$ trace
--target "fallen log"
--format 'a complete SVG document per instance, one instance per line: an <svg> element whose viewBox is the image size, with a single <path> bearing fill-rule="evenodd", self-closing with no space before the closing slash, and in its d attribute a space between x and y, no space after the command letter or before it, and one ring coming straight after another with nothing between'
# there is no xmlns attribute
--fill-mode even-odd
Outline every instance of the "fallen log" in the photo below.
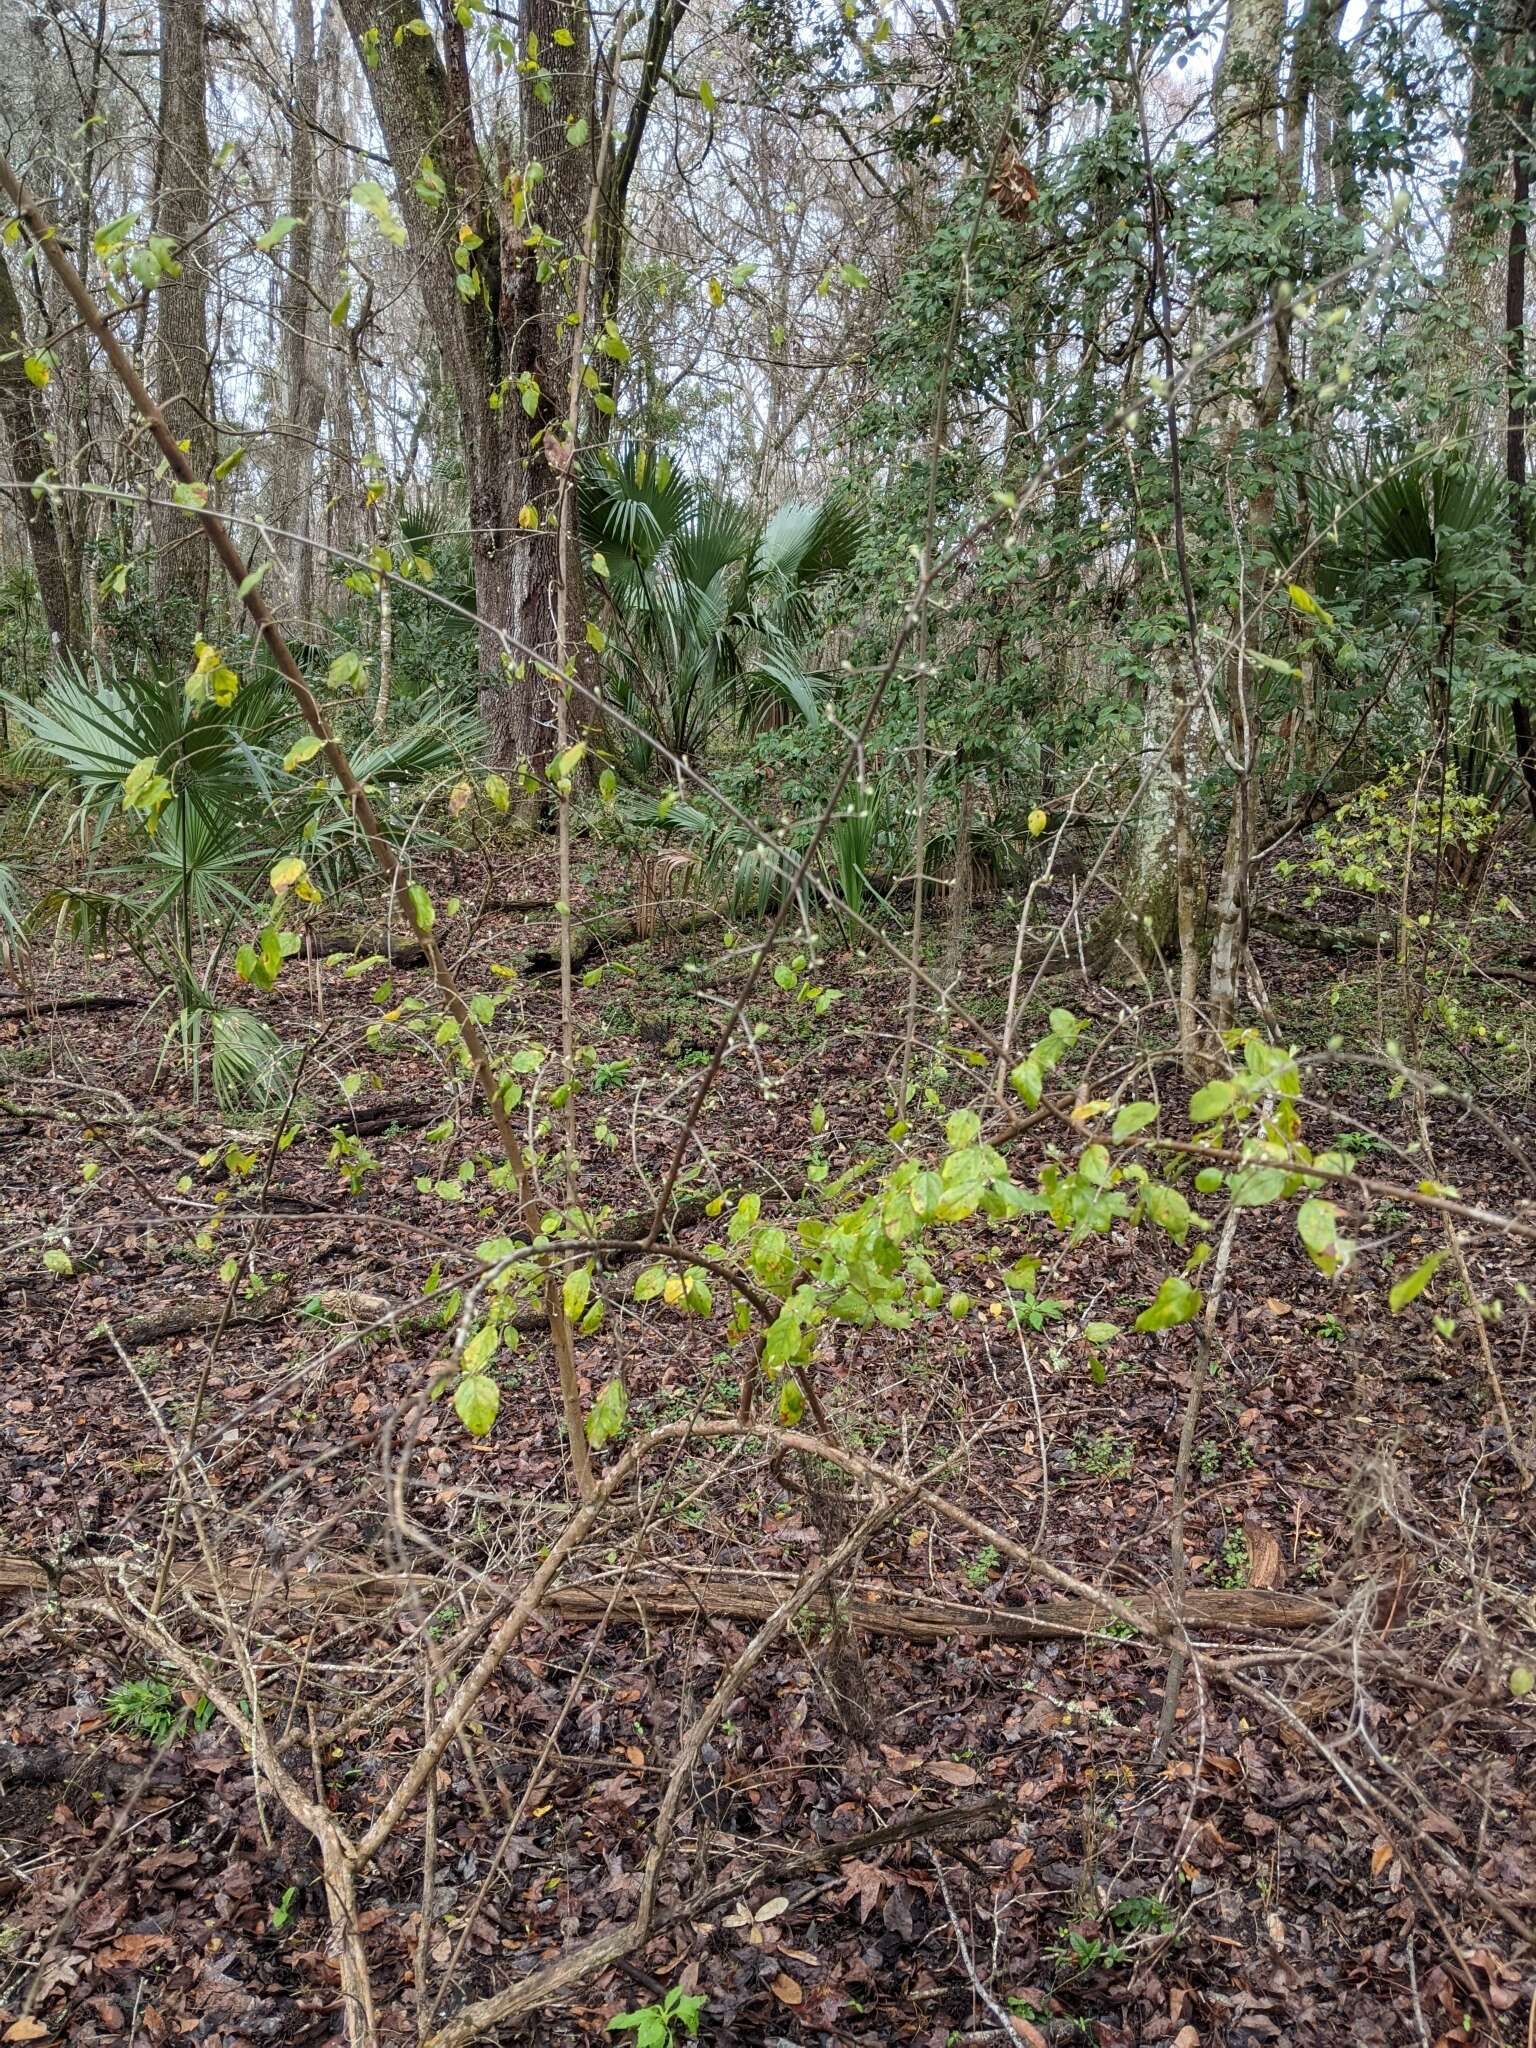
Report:
<svg viewBox="0 0 1536 2048"><path fill-rule="evenodd" d="M657 1624L713 1619L760 1621L774 1612L793 1576L768 1573L752 1577L667 1570L610 1582L600 1578L555 1585L546 1596L545 1606L573 1620ZM1063 1600L1024 1610L907 1596L894 1588L863 1583L852 1586L846 1597L846 1620L856 1629L929 1644L963 1634L997 1642L1034 1642L1082 1638L1103 1628L1105 1611L1090 1600ZM248 1601L253 1608L337 1606L354 1611L410 1599L440 1605L447 1589L439 1578L375 1570L361 1562L339 1570L287 1571L235 1563L220 1576L223 1595ZM1325 1626L1338 1616L1334 1606L1314 1597L1248 1589L1191 1589L1186 1595L1179 1621L1190 1631L1295 1630ZM0 1555L0 1593L30 1591L63 1596L99 1592L120 1574L153 1579L152 1561L103 1559L94 1567L76 1562L58 1573L25 1556ZM203 1565L189 1561L175 1570L169 1585L206 1601L215 1589ZM1124 1604L1153 1623L1171 1619L1166 1603L1154 1596L1131 1595Z"/></svg>
<svg viewBox="0 0 1536 2048"><path fill-rule="evenodd" d="M58 997L39 996L32 1002L0 1008L0 1022L16 1022L28 1024L42 1024L55 1015L95 1011L115 1011L127 1008L142 1008L148 999L138 995L115 995L103 993L85 993Z"/></svg>
<svg viewBox="0 0 1536 2048"><path fill-rule="evenodd" d="M285 1292L276 1291L249 1301L238 1300L228 1309L225 1296L192 1298L168 1304L146 1314L126 1319L108 1332L105 1326L98 1327L87 1339L83 1356L88 1356L111 1351L113 1336L128 1352L149 1344L217 1328L222 1320L231 1325L261 1324L278 1319L293 1305Z"/></svg>

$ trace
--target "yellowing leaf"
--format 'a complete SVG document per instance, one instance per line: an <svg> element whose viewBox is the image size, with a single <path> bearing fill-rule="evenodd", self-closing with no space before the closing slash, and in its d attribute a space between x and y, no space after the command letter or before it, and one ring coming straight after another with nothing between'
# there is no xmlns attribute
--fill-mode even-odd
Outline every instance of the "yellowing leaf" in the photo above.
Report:
<svg viewBox="0 0 1536 2048"><path fill-rule="evenodd" d="M622 1432L628 1413L628 1396L622 1380L616 1376L604 1385L586 1419L585 1433L592 1448L598 1448Z"/></svg>
<svg viewBox="0 0 1536 2048"><path fill-rule="evenodd" d="M565 1314L569 1320L576 1321L581 1317L591 1296L592 1275L590 1266L583 1266L568 1274L563 1282L562 1295Z"/></svg>
<svg viewBox="0 0 1536 2048"><path fill-rule="evenodd" d="M298 216L282 215L275 219L271 227L256 239L255 247L262 252L269 252L279 245L302 222Z"/></svg>
<svg viewBox="0 0 1536 2048"><path fill-rule="evenodd" d="M1047 813L1043 809L1036 807L1029 813L1027 821L1027 828L1031 836L1038 837L1045 831L1048 821Z"/></svg>
<svg viewBox="0 0 1536 2048"><path fill-rule="evenodd" d="M1325 626L1332 626L1334 622L1331 614L1325 610L1311 593L1295 583L1288 583L1287 592L1293 606L1304 614L1315 617Z"/></svg>
<svg viewBox="0 0 1536 2048"><path fill-rule="evenodd" d="M1446 1255L1443 1250L1430 1253L1410 1274L1400 1280L1389 1290L1389 1310L1394 1316L1420 1295L1438 1270Z"/></svg>
<svg viewBox="0 0 1536 2048"><path fill-rule="evenodd" d="M468 1433L477 1439L486 1436L494 1424L499 1409L500 1393L495 1381L483 1374L471 1373L461 1379L454 1393L454 1408Z"/></svg>

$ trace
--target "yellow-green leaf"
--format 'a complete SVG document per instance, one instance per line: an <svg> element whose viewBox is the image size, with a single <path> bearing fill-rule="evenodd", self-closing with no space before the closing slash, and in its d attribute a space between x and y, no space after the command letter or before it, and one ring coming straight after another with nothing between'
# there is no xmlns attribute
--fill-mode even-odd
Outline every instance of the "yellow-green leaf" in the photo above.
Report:
<svg viewBox="0 0 1536 2048"><path fill-rule="evenodd" d="M454 1395L454 1408L468 1433L475 1438L484 1438L494 1425L499 1408L499 1388L494 1380L483 1374L473 1373L461 1378Z"/></svg>

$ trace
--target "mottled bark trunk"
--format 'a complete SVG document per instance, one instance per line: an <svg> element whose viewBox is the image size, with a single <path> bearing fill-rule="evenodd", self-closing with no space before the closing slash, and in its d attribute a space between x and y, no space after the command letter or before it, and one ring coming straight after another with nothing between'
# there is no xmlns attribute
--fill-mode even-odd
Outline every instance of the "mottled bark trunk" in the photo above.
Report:
<svg viewBox="0 0 1536 2048"><path fill-rule="evenodd" d="M338 53L336 35L328 20L324 56L317 58L312 0L291 0L293 35L293 116L290 132L291 158L286 210L299 222L276 253L283 272L279 301L280 341L280 414L271 468L270 501L274 551L283 568L285 589L271 591L270 601L304 641L315 640L315 550L312 544L313 483L320 432L326 408L326 376L320 337L321 311L315 292L315 278L325 270L324 229L317 217L317 166L316 133L321 65L333 66Z"/></svg>
<svg viewBox="0 0 1536 2048"><path fill-rule="evenodd" d="M182 274L156 288L155 388L174 436L185 446L196 478L210 483L215 459L207 306L209 270L210 156L206 116L207 64L201 0L160 0L160 87L155 219L157 231L173 242ZM209 550L201 525L186 511L157 505L151 520L155 547L156 636L167 657L186 648L206 617L209 591ZM161 482L155 496L169 497L171 485Z"/></svg>
<svg viewBox="0 0 1536 2048"><path fill-rule="evenodd" d="M1528 412L1526 318L1528 215L1531 180L1530 126L1536 109L1536 94L1528 83L1512 111L1512 189L1506 264L1506 466L1511 566L1515 586L1504 619L1504 642L1517 657L1526 653L1526 596L1530 567L1528 488L1526 443ZM1536 819L1536 741L1528 699L1529 683L1521 674L1511 706L1516 762L1532 813ZM1536 0L1526 0L1516 54L1527 66L1533 62L1531 39L1536 23Z"/></svg>
<svg viewBox="0 0 1536 2048"><path fill-rule="evenodd" d="M54 648L75 651L82 636L77 565L71 564L52 498L31 487L55 466L47 439L48 423L42 393L26 375L25 360L29 352L20 303L5 255L0 250L0 420L8 469L17 482L12 494L27 533L39 595Z"/></svg>
<svg viewBox="0 0 1536 2048"><path fill-rule="evenodd" d="M1255 555L1264 552L1275 515L1273 456L1267 445L1283 391L1284 337L1272 326L1231 362L1231 391L1222 439L1228 457L1243 449L1259 486L1247 490L1242 567L1230 625L1231 651L1226 664L1226 752L1234 780L1233 805L1217 891L1217 920L1211 956L1208 1023L1216 1035L1231 1029L1236 1017L1239 979L1247 941L1253 778L1256 766L1257 722L1247 647L1257 644L1269 575L1255 566ZM1251 222L1255 231L1251 273L1227 310L1239 324L1261 311L1269 288L1261 267L1266 213L1282 195L1280 63L1286 25L1285 0L1229 0L1225 38L1213 88L1219 164L1229 196L1228 222Z"/></svg>

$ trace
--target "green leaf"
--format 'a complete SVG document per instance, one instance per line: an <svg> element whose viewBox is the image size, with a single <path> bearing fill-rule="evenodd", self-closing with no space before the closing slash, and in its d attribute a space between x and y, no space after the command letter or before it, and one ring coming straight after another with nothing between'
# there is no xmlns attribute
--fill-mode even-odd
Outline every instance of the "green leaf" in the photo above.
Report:
<svg viewBox="0 0 1536 2048"><path fill-rule="evenodd" d="M1038 1060L1032 1055L1015 1065L1010 1074L1010 1084L1028 1107L1033 1108L1039 1104L1043 1087L1043 1076Z"/></svg>
<svg viewBox="0 0 1536 2048"><path fill-rule="evenodd" d="M291 773L315 758L323 750L324 741L317 736L311 735L297 741L284 758L283 764L284 770Z"/></svg>
<svg viewBox="0 0 1536 2048"><path fill-rule="evenodd" d="M435 925L435 909L425 888L419 883L413 881L408 885L407 894L417 929L422 934L430 933Z"/></svg>
<svg viewBox="0 0 1536 2048"><path fill-rule="evenodd" d="M1231 1196L1233 1203L1238 1206L1263 1206L1280 1199L1285 1190L1286 1176L1282 1169L1269 1165L1256 1165L1243 1169L1232 1177Z"/></svg>
<svg viewBox="0 0 1536 2048"><path fill-rule="evenodd" d="M802 1333L799 1317L786 1307L769 1327L765 1337L763 1357L765 1367L770 1370L780 1368L800 1355L802 1344Z"/></svg>
<svg viewBox="0 0 1536 2048"><path fill-rule="evenodd" d="M470 1373L460 1379L454 1394L453 1405L467 1432L475 1438L484 1438L494 1425L499 1408L500 1394L496 1381L481 1373Z"/></svg>
<svg viewBox="0 0 1536 2048"><path fill-rule="evenodd" d="M470 1376L482 1373L494 1357L499 1345L499 1335L494 1325L485 1325L476 1331L466 1343L460 1359L461 1372Z"/></svg>
<svg viewBox="0 0 1536 2048"><path fill-rule="evenodd" d="M1137 1316L1135 1327L1137 1331L1145 1334L1167 1329L1190 1321L1199 1313L1204 1301L1200 1291L1178 1275L1169 1275L1163 1281L1153 1302Z"/></svg>
<svg viewBox="0 0 1536 2048"><path fill-rule="evenodd" d="M792 1375L787 1375L781 1385L778 1403L778 1419L785 1427L793 1427L799 1423L805 1411L805 1397L799 1381Z"/></svg>
<svg viewBox="0 0 1536 2048"><path fill-rule="evenodd" d="M1334 1203L1314 1196L1303 1202L1297 1212L1297 1233L1313 1261L1324 1274L1331 1276L1349 1262L1354 1248L1339 1231L1339 1211Z"/></svg>
<svg viewBox="0 0 1536 2048"><path fill-rule="evenodd" d="M367 678L362 658L355 650L349 650L336 657L329 665L327 679L332 688L348 688L355 692L360 690Z"/></svg>
<svg viewBox="0 0 1536 2048"><path fill-rule="evenodd" d="M255 247L261 252L269 252L278 246L301 222L300 216L282 215L276 218L270 228L256 238Z"/></svg>
<svg viewBox="0 0 1536 2048"><path fill-rule="evenodd" d="M1208 1083L1195 1093L1189 1104L1189 1118L1193 1123L1209 1122L1225 1115L1236 1099L1236 1090L1229 1081L1217 1079Z"/></svg>
<svg viewBox="0 0 1536 2048"><path fill-rule="evenodd" d="M1158 1111L1154 1104L1144 1101L1134 1101L1124 1105L1117 1114L1111 1131L1112 1141L1119 1142L1135 1134L1157 1120Z"/></svg>
<svg viewBox="0 0 1536 2048"><path fill-rule="evenodd" d="M72 1275L74 1270L70 1255L64 1250L55 1247L46 1249L43 1253L43 1265L47 1271L63 1276Z"/></svg>
<svg viewBox="0 0 1536 2048"><path fill-rule="evenodd" d="M1442 1264L1447 1253L1442 1249L1430 1254L1409 1274L1392 1286L1389 1293L1389 1306L1391 1314L1396 1315L1423 1292Z"/></svg>
<svg viewBox="0 0 1536 2048"><path fill-rule="evenodd" d="M1150 1182L1145 1189L1144 1202L1147 1215L1177 1242L1182 1242L1188 1233L1192 1218L1187 1200L1177 1189L1162 1183Z"/></svg>
<svg viewBox="0 0 1536 2048"><path fill-rule="evenodd" d="M388 196L380 185L371 180L361 180L353 185L350 195L352 202L371 216L387 240L397 247L404 247L407 239L405 227L396 214Z"/></svg>
<svg viewBox="0 0 1536 2048"><path fill-rule="evenodd" d="M660 1297L664 1289L667 1277L666 1269L659 1265L648 1269L637 1278L634 1289L634 1298L640 1302L647 1302Z"/></svg>
<svg viewBox="0 0 1536 2048"><path fill-rule="evenodd" d="M591 1297L592 1285L592 1268L588 1265L576 1269L567 1275L563 1283L562 1298L566 1317L571 1321L577 1321L583 1314Z"/></svg>
<svg viewBox="0 0 1536 2048"><path fill-rule="evenodd" d="M948 1119L946 1125L946 1140L952 1148L959 1149L976 1143L980 1136L981 1122L979 1115L969 1110L961 1110L953 1113Z"/></svg>
<svg viewBox="0 0 1536 2048"><path fill-rule="evenodd" d="M707 113L713 113L717 104L716 97L711 83L707 80L701 80L699 87L699 100Z"/></svg>
<svg viewBox="0 0 1536 2048"><path fill-rule="evenodd" d="M627 1392L621 1379L615 1375L602 1388L586 1419L585 1432L589 1445L595 1450L619 1435L626 1422L629 1404Z"/></svg>
<svg viewBox="0 0 1536 2048"><path fill-rule="evenodd" d="M1110 1158L1107 1148L1101 1143L1093 1143L1085 1148L1078 1162L1078 1173L1082 1180L1095 1187L1104 1187L1111 1170Z"/></svg>

